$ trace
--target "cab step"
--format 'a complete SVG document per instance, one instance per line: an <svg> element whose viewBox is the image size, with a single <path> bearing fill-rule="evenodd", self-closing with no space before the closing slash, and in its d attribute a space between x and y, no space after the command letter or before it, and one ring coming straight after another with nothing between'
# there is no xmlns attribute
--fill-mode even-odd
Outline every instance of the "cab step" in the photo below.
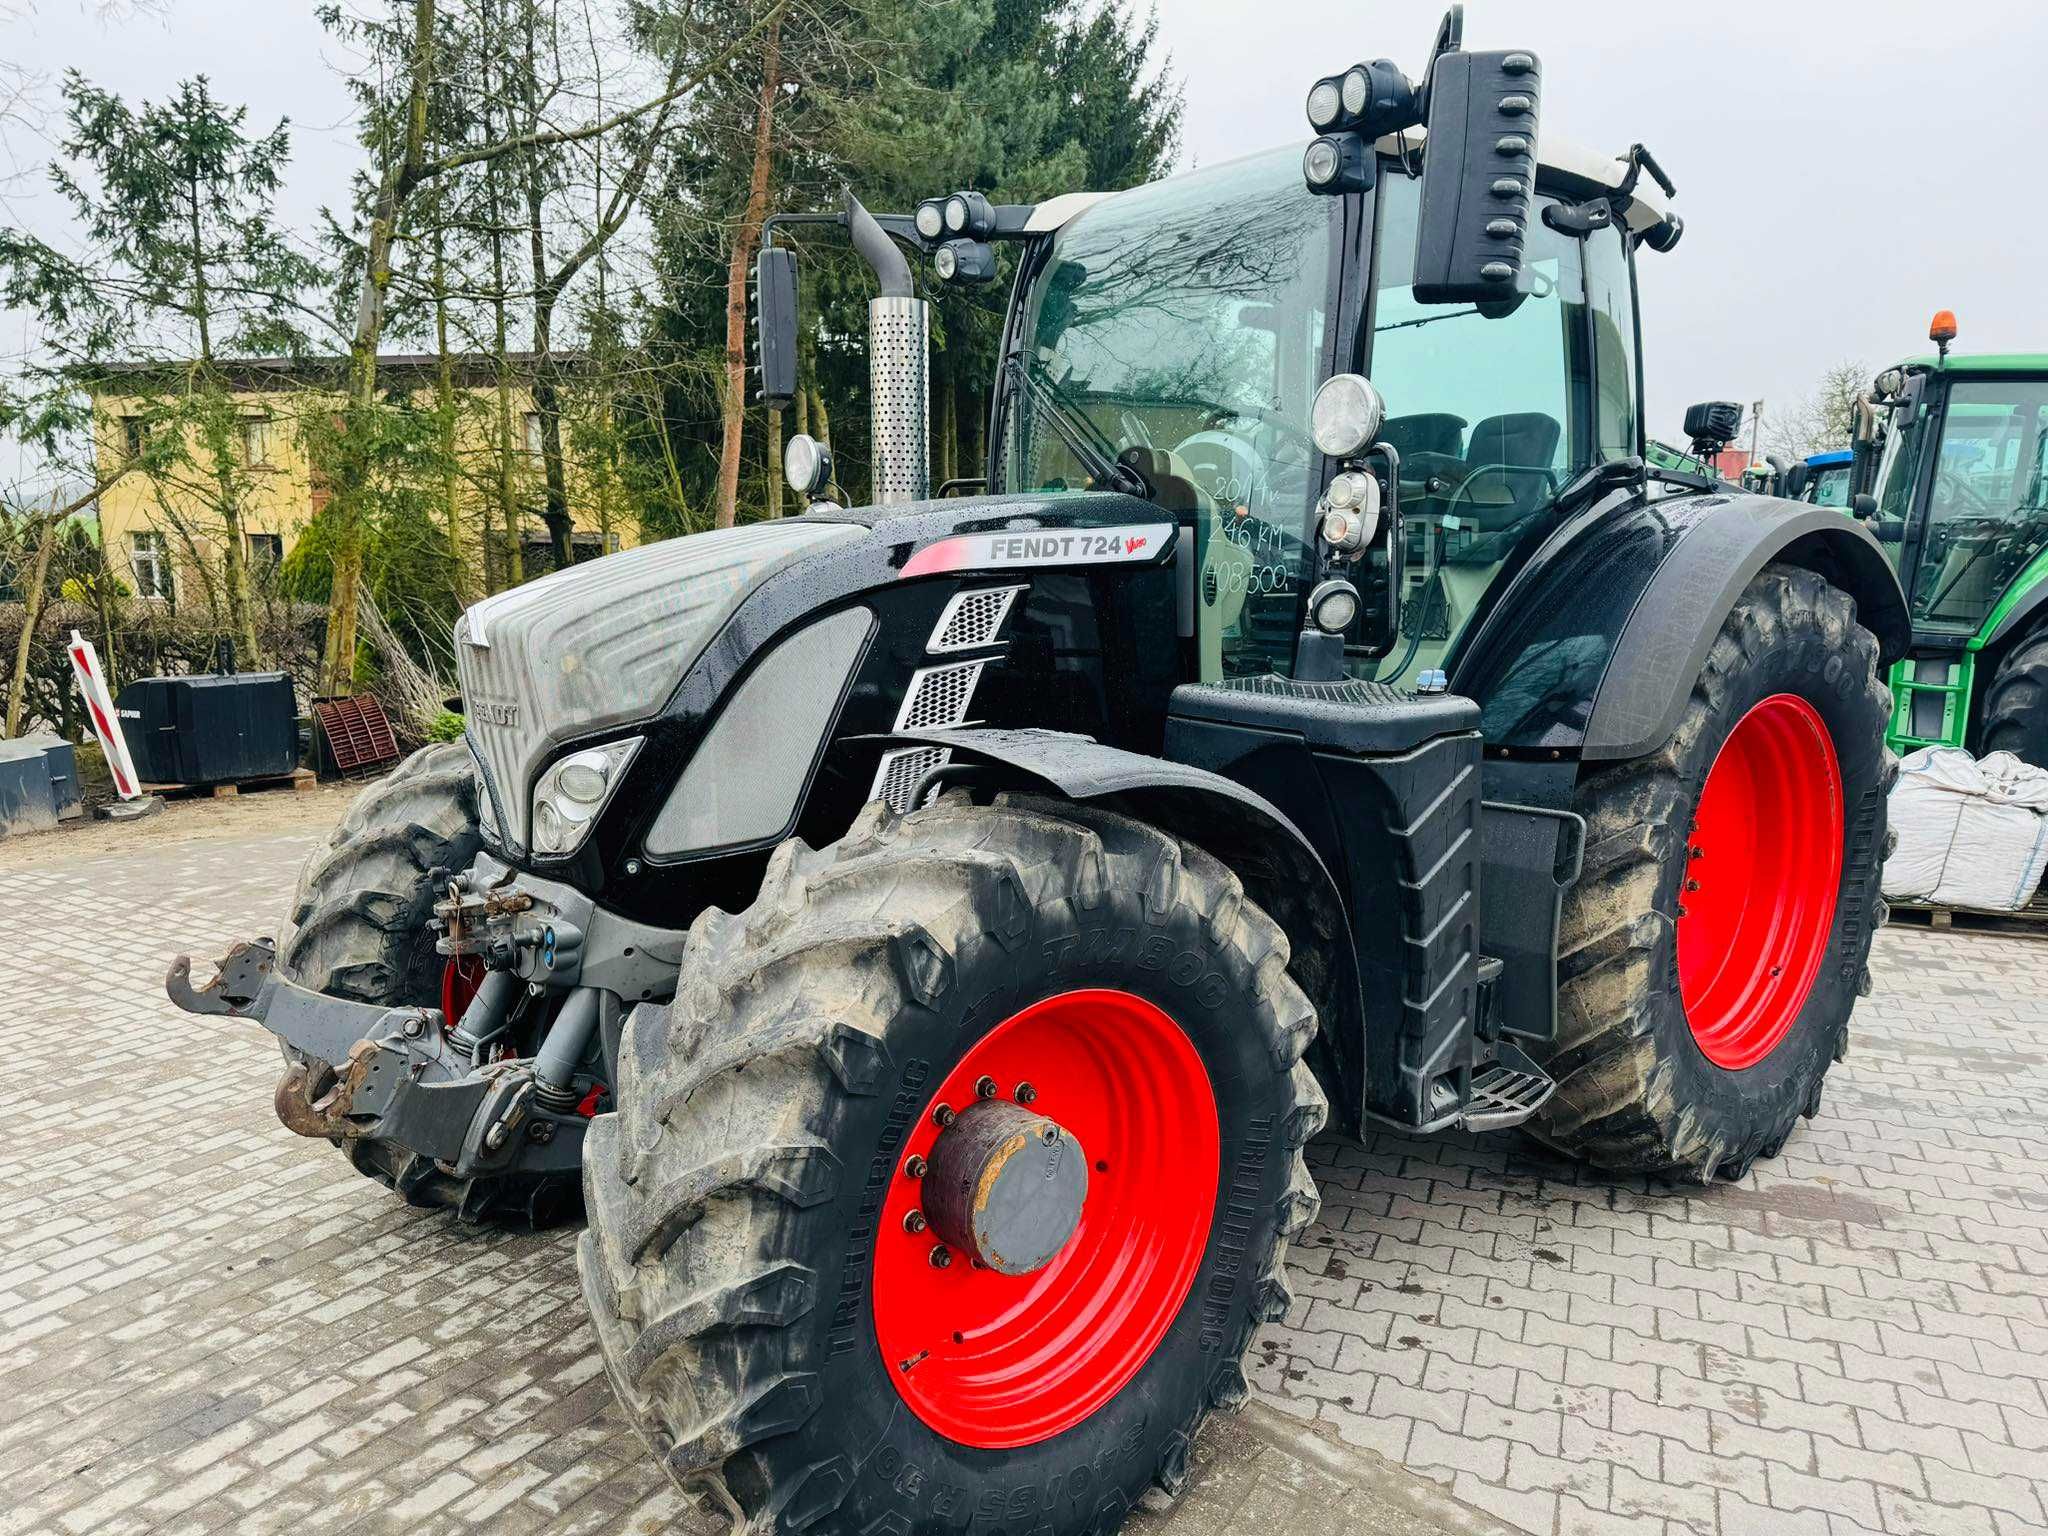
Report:
<svg viewBox="0 0 2048 1536"><path fill-rule="evenodd" d="M1556 1083L1519 1048L1504 1038L1491 1043L1495 1059L1475 1068L1470 1097L1459 1123L1463 1129L1476 1132L1503 1129L1519 1125L1533 1116L1555 1091Z"/></svg>

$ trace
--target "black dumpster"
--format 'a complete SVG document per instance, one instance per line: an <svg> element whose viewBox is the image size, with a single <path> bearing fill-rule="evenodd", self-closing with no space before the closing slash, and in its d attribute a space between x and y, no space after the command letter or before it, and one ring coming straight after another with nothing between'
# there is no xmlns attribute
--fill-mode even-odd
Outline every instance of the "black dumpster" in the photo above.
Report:
<svg viewBox="0 0 2048 1536"><path fill-rule="evenodd" d="M145 678L130 683L116 699L116 710L140 779L154 784L207 784L237 782L288 775L297 767L296 707L291 681L284 673Z"/></svg>
<svg viewBox="0 0 2048 1536"><path fill-rule="evenodd" d="M26 740L0 740L0 837L47 830L56 826L58 818L50 770L50 759L40 745Z"/></svg>

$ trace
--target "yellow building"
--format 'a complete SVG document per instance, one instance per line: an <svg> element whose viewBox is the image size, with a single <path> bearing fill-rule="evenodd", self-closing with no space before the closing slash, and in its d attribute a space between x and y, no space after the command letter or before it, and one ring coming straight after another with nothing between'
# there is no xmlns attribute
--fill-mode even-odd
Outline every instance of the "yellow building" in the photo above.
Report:
<svg viewBox="0 0 2048 1536"><path fill-rule="evenodd" d="M109 563L139 597L164 599L180 595L200 559L216 570L225 530L220 510L225 495L238 507L250 569L260 574L286 557L327 496L308 450L308 431L339 410L345 358L236 360L218 365L229 385L234 417L225 480L197 428L180 425L187 447L162 469L137 470L118 479L99 497L100 532ZM456 359L456 521L460 556L481 590L486 526L492 538L491 569L502 570L506 541L499 488L499 410L493 358L467 355ZM95 448L102 477L136 455L178 410L180 371L153 364L116 364L105 369L93 396ZM514 451L513 497L525 576L551 567L554 560L545 521L540 422L528 387L518 382L510 391ZM618 493L594 491L579 462L573 422L563 422L576 555L585 559L635 542ZM428 356L386 356L379 363L379 390L426 413L435 407L438 359ZM531 354L511 355L514 375L530 372ZM557 357L571 371L576 359Z"/></svg>

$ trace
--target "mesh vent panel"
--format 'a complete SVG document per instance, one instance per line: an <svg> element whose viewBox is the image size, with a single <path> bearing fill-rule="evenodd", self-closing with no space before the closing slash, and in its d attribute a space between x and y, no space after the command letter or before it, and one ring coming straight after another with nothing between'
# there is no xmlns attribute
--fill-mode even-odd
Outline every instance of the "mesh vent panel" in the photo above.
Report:
<svg viewBox="0 0 2048 1536"><path fill-rule="evenodd" d="M898 731L949 728L966 720L972 696L985 662L972 661L921 670L913 678L895 726Z"/></svg>
<svg viewBox="0 0 2048 1536"><path fill-rule="evenodd" d="M1017 595L1025 589L1021 585L955 593L940 616L928 646L930 653L943 653L992 645Z"/></svg>
<svg viewBox="0 0 2048 1536"><path fill-rule="evenodd" d="M913 809L910 798L926 775L950 759L950 750L934 747L918 747L888 753L881 761L870 798L882 798L897 812L906 813Z"/></svg>

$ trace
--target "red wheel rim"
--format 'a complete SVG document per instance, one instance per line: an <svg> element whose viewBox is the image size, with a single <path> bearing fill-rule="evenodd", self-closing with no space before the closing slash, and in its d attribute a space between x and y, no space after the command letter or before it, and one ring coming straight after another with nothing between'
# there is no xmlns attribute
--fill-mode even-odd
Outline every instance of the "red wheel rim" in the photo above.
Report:
<svg viewBox="0 0 2048 1536"><path fill-rule="evenodd" d="M1142 998L1112 990L1082 990L1054 996L1011 1016L978 1041L929 1099L896 1155L874 1245L873 1310L878 1345L898 1393L925 1425L959 1443L995 1450L1047 1440L1085 1419L1116 1395L1147 1361L1187 1299L1210 1230L1220 1166L1218 1125L1212 1085L1194 1045L1170 1016ZM1034 1273L1012 1277L973 1267L963 1258L943 1270L932 1265L933 1233L910 1233L905 1220L918 1206L918 1183L904 1171L911 1157L928 1157L939 1133L932 1112L972 1104L983 1076L1009 1096L1026 1083L1036 1092L1030 1107L1071 1131L1090 1161L1088 1194L1074 1235L1052 1260Z"/></svg>
<svg viewBox="0 0 2048 1536"><path fill-rule="evenodd" d="M458 1024L480 987L486 971L482 958L475 956L452 956L445 961L441 984L441 1009L446 1028L452 1029Z"/></svg>
<svg viewBox="0 0 2048 1536"><path fill-rule="evenodd" d="M1737 722L1709 770L1695 814L1676 930L1680 997L1694 1039L1707 1059L1726 1070L1742 1070L1766 1058L1784 1038L1806 1002L1822 965L1832 932L1843 856L1844 819L1841 771L1827 727L1811 704L1794 694L1777 694L1760 701Z"/></svg>

